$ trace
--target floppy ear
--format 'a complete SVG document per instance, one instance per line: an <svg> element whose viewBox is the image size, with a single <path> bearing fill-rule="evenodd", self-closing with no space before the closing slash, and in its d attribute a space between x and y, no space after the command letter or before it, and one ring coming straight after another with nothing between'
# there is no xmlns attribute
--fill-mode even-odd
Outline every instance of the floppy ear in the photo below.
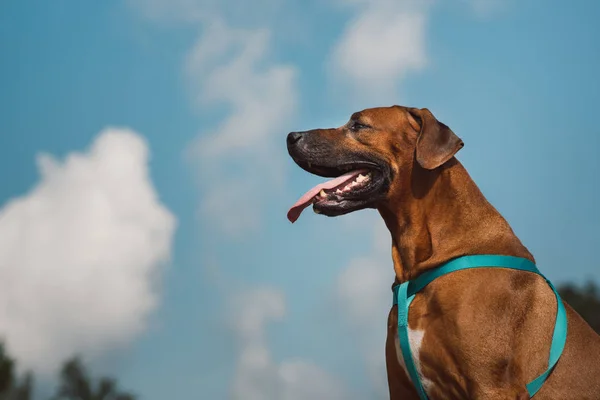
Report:
<svg viewBox="0 0 600 400"><path fill-rule="evenodd" d="M447 126L437 120L429 110L425 108L421 109L412 108L408 110L410 114L417 121L420 126L420 132L417 139L416 150L416 160L425 169L432 170L442 165L452 158L464 145L463 141Z"/></svg>

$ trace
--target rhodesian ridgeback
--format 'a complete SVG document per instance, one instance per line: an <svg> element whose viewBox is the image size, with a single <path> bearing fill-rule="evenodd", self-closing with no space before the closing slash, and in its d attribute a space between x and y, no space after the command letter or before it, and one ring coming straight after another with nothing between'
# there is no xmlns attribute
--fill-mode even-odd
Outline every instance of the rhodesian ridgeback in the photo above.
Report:
<svg viewBox="0 0 600 400"><path fill-rule="evenodd" d="M367 208L377 208L392 236L392 256L396 285L408 282L449 261L463 256L489 254L517 257L535 263L533 256L517 237L507 222L483 195L455 155L463 146L463 141L427 109L395 106L363 110L352 115L343 127L289 133L286 145L292 158L304 170L320 176L334 178L311 189L289 210L288 217L293 223L304 209L312 204L314 212L328 216L337 216ZM549 284L542 276L523 271L497 268L479 268L459 271L440 277L416 294L410 306L407 321L410 348L422 387L428 399L530 399L526 385L549 367L548 357L559 307L566 311L566 342L557 363L535 396L536 400L549 399L600 400L600 338L580 316L564 302L562 307ZM395 304L389 314L385 352L390 396L392 400L420 399L398 344L398 310Z"/></svg>

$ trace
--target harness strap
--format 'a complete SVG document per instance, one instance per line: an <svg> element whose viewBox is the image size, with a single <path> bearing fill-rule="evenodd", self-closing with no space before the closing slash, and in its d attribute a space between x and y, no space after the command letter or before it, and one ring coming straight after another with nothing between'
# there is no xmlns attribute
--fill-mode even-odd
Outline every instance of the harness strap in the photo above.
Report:
<svg viewBox="0 0 600 400"><path fill-rule="evenodd" d="M531 382L526 385L530 398L534 396L542 386L553 369L561 355L565 345L567 334L567 320L565 308L559 295L552 283L543 275L539 271L534 263L526 259L512 256L486 255L472 255L457 258L448 262L437 268L424 272L413 280L397 285L393 288L393 304L398 306L398 337L405 365L410 378L414 385L421 400L429 400L424 389L411 352L408 334L408 317L409 307L415 295L432 281L444 275L455 271L474 268L506 268L535 273L543 277L554 293L557 301L557 311L547 370Z"/></svg>

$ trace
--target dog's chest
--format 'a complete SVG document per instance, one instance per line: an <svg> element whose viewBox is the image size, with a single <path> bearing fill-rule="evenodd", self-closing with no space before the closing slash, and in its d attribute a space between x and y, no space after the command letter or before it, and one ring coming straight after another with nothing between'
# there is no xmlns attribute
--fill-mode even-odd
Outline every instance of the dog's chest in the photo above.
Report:
<svg viewBox="0 0 600 400"><path fill-rule="evenodd" d="M423 388L427 391L432 386L433 382L423 376L422 371L420 357L420 353L425 331L423 330L415 330L408 328L408 338L414 364L420 377ZM401 366L409 379L410 379L404 358L401 349L397 332L395 338L395 345L396 355Z"/></svg>

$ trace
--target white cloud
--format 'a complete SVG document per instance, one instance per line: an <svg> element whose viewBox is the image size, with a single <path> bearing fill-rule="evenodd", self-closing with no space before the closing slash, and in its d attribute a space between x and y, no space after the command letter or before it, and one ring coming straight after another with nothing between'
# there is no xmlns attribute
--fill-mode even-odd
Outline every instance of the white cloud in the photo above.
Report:
<svg viewBox="0 0 600 400"><path fill-rule="evenodd" d="M277 400L305 400L309 399L346 400L356 399L357 397L350 394L347 390L344 384L319 367L314 364L299 360L293 360L282 363L279 368L279 375L282 381L283 387L281 397L277 397Z"/></svg>
<svg viewBox="0 0 600 400"><path fill-rule="evenodd" d="M128 0L129 4L144 17L156 22L175 22L204 28L185 58L184 73L195 106L207 116L213 111L225 108L228 113L213 129L203 129L185 151L185 156L195 167L201 195L198 211L200 216L214 228L229 236L248 237L244 234L259 229L262 218L262 206L281 189L284 179L284 167L286 126L293 115L297 104L296 70L293 66L271 61L271 31L267 28L255 28L262 21L272 19L282 5L278 0L262 0L251 2L224 2L216 0ZM255 26L252 28L232 27L231 21L239 22L236 26Z"/></svg>
<svg viewBox="0 0 600 400"><path fill-rule="evenodd" d="M260 210L260 204L257 198L258 196L252 192L261 186L259 183L252 179L245 180L232 178L221 184L217 184L210 182L203 182L206 192L201 201L200 212L203 217L209 219L223 232L231 236L236 236L241 234L250 230L257 230L260 226L260 218L257 210Z"/></svg>
<svg viewBox="0 0 600 400"><path fill-rule="evenodd" d="M391 269L386 268L382 265L378 265L376 257L362 257L353 259L348 266L340 275L338 279L338 292L340 297L346 305L347 313L350 318L351 322L361 325L366 321L376 319L375 315L380 314L389 307L391 294L388 292L391 286L390 277L394 277Z"/></svg>
<svg viewBox="0 0 600 400"><path fill-rule="evenodd" d="M351 0L347 1L358 9L356 16L347 25L342 36L333 51L329 65L333 78L337 84L347 86L370 101L376 99L380 102L385 101L393 101L399 84L408 73L421 70L427 65L425 33L430 1L398 0Z"/></svg>
<svg viewBox="0 0 600 400"><path fill-rule="evenodd" d="M260 66L264 63L269 45L269 30L238 30L229 28L220 23L215 23L202 35L188 56L186 70L199 95L198 99L202 105L223 102L232 108L231 115L222 122L216 132L200 137L196 145L200 156L217 158L227 155L235 154L239 151L263 151L262 147L272 134L287 121L296 103L296 96L294 85L295 71L291 66L280 65Z"/></svg>
<svg viewBox="0 0 600 400"><path fill-rule="evenodd" d="M232 400L292 400L323 399L334 400L351 399L341 382L313 363L298 359L287 360L280 363L274 361L266 343L266 324L271 321L281 320L285 315L285 300L282 292L269 288L255 288L239 295L231 302L233 324L240 349L232 390Z"/></svg>
<svg viewBox="0 0 600 400"><path fill-rule="evenodd" d="M294 112L297 103L296 72L293 67L268 62L270 31L263 29L253 30L233 29L215 19L206 29L188 55L185 70L194 91L199 106L205 107L223 104L229 107L230 113L213 131L201 133L188 150L187 156L198 165L199 183L204 195L200 207L201 215L230 235L242 234L258 227L261 213L261 206L280 189L284 176L283 167L285 127Z"/></svg>
<svg viewBox="0 0 600 400"><path fill-rule="evenodd" d="M127 344L145 329L147 318L159 301L159 281L162 267L169 259L176 222L174 216L159 202L148 173L148 149L144 139L129 129L106 129L99 134L87 153L70 153L62 163L45 154L38 157L41 179L27 195L10 201L0 211L0 335L6 338L9 350L24 368L30 368L43 375L51 374L61 361L77 352L90 358Z"/></svg>

